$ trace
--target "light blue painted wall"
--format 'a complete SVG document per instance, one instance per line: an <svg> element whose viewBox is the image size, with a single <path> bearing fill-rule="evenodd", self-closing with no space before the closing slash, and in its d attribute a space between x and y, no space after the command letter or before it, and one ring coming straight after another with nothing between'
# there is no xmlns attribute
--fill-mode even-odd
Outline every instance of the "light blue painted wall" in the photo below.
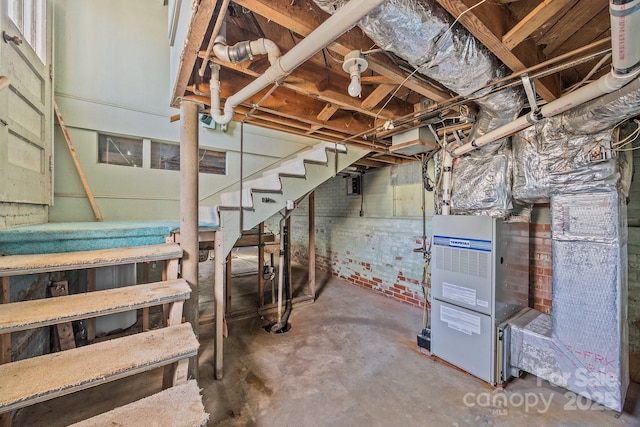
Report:
<svg viewBox="0 0 640 427"><path fill-rule="evenodd" d="M182 0L184 12L172 56L168 36L168 7L157 0L56 0L55 5L55 98L61 110L82 167L105 220L176 220L179 213L179 172L98 164L97 143L99 132L174 142L180 140L180 122L170 123L170 117L180 112L168 106L173 85L170 75L175 66L176 51L184 45L184 22L189 20L191 1ZM55 204L50 210L50 221L92 221L93 214L59 127L55 129ZM244 175L249 175L275 164L281 159L318 142L314 139L295 136L247 125L244 129ZM201 128L199 145L227 152L227 176L200 174L200 199L204 205L216 204L214 194L239 181L240 126L232 123L227 133Z"/></svg>

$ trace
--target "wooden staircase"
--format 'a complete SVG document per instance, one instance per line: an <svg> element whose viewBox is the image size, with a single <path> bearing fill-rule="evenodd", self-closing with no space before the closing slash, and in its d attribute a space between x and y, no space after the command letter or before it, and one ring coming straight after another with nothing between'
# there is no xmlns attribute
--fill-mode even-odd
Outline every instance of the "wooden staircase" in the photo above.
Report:
<svg viewBox="0 0 640 427"><path fill-rule="evenodd" d="M253 176L244 181L242 190L223 192L200 204L211 204L213 200L217 200L214 206L200 206L200 220L212 222L224 227L224 256L229 253L240 236L240 205L243 209L242 230L249 230L286 207L287 201L296 201L368 153L367 149L335 143L321 142L289 158L283 160L277 167L262 172L257 176Z"/></svg>
<svg viewBox="0 0 640 427"><path fill-rule="evenodd" d="M76 425L89 426L117 425L123 426L158 425L185 426L204 426L208 420L196 382L187 380L188 358L196 356L199 344L190 325L182 322L183 302L190 297L190 288L186 281L177 278L179 260L182 256L182 249L176 243L150 246L52 254L0 256L0 273L3 295L0 306L0 350L7 354L12 332L36 328L100 316L162 305L165 310L166 327L67 350L0 365L0 427L11 426L11 412L20 408L164 366L163 391L138 401L86 420ZM159 282L58 297L12 303L8 301L9 277L30 274L128 264L148 261L164 261L166 280Z"/></svg>

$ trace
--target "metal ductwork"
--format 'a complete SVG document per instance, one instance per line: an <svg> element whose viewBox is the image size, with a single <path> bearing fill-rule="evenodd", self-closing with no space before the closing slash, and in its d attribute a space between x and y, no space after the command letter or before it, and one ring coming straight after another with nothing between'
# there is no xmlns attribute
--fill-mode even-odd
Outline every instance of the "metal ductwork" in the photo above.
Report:
<svg viewBox="0 0 640 427"><path fill-rule="evenodd" d="M459 24L454 25L454 20L444 9L432 0L388 0L361 20L358 25L379 47L402 58L418 69L420 73L440 83L449 89L463 96L470 95L492 82L506 76L508 71L489 50ZM506 89L480 98L476 101L480 109L471 137L474 138L512 121L523 107L523 97L521 91L514 89ZM314 0L317 5L328 13L333 13L349 1L345 0Z"/></svg>

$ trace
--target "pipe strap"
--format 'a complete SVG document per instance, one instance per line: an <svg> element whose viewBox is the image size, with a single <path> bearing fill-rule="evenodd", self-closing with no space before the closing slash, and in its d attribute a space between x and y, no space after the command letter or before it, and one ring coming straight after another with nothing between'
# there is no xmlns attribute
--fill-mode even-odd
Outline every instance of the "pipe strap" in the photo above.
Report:
<svg viewBox="0 0 640 427"><path fill-rule="evenodd" d="M623 9L615 8L610 7L610 15L614 17L624 17L629 15L639 10L640 10L640 2L637 3L637 4L627 9Z"/></svg>
<svg viewBox="0 0 640 427"><path fill-rule="evenodd" d="M616 76L620 76L624 77L629 74L631 74L639 69L640 69L640 60L633 65L633 66L622 69L614 68L614 72Z"/></svg>

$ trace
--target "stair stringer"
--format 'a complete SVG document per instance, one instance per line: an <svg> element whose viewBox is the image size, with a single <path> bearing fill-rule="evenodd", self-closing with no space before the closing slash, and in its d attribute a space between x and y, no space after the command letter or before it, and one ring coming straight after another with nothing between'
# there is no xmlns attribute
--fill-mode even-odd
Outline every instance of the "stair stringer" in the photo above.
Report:
<svg viewBox="0 0 640 427"><path fill-rule="evenodd" d="M287 200L297 200L334 176L336 171L335 163L336 157L338 162L337 171L343 170L370 152L370 150L357 147L349 146L345 152L338 151L337 157L333 151L327 151L327 160L324 165L317 162L304 162L305 168L305 175L292 176L279 167L278 177L281 184L278 192L263 193L258 189L250 188L246 189L251 198L251 205L243 196L243 203L245 207L243 211L243 230L249 230L285 208ZM224 252L225 256L230 252L240 235L239 195L235 200L235 206L218 206L220 223L224 230Z"/></svg>

